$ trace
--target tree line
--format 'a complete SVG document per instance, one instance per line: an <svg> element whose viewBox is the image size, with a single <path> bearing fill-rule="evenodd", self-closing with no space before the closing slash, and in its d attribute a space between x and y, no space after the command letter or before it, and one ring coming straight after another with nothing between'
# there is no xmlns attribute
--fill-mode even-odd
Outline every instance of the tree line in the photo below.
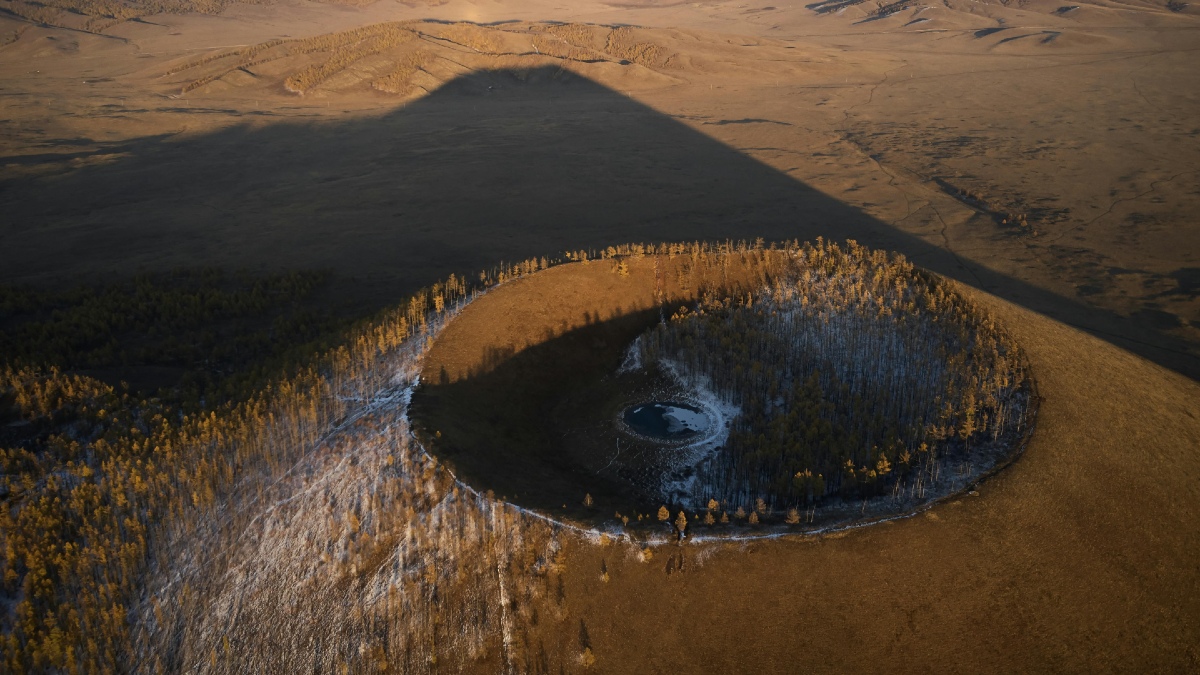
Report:
<svg viewBox="0 0 1200 675"><path fill-rule="evenodd" d="M279 366L299 346L309 349L313 340L334 335L348 323L317 307L311 297L329 282L329 272L301 271L262 276L208 269L189 269L138 275L129 280L52 290L0 284L0 352L7 363L49 366L72 372L106 370L118 373L149 366L178 373L177 379L167 378L160 383L171 391L160 392L194 410L201 400L226 400L246 395L260 382L265 370ZM152 387L139 387L141 394L158 394Z"/></svg>

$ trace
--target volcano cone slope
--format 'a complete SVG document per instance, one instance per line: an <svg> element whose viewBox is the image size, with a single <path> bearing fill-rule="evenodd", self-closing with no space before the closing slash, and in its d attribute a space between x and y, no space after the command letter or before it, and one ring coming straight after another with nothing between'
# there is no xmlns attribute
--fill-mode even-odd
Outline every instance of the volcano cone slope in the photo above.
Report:
<svg viewBox="0 0 1200 675"><path fill-rule="evenodd" d="M963 496L916 517L827 537L669 548L645 563L614 548L577 543L570 547L565 597L575 598L598 664L607 672L876 672L941 670L948 672L1112 671L1181 672L1193 669L1199 655L1200 573L1194 559L1200 543L1200 403L1200 385L1071 327L980 292L975 296L1008 327L1028 357L1042 397L1037 430L1020 460L978 488L978 496ZM602 564L610 581L598 578Z"/></svg>
<svg viewBox="0 0 1200 675"><path fill-rule="evenodd" d="M605 261L584 265L564 265L509 282L468 305L444 330L429 352L422 370L422 386L414 396L410 416L438 457L469 484L545 512L587 518L579 503L588 491L603 504L620 501L622 487L585 469L588 455L599 455L609 447L598 448L590 431L619 413L613 398L619 393L602 378L618 370L628 343L659 319L654 292L654 269L649 266L634 266L627 280L617 277ZM584 416L566 427L556 423L562 415ZM634 390L653 389L653 382L638 382Z"/></svg>
<svg viewBox="0 0 1200 675"><path fill-rule="evenodd" d="M1193 558L1200 541L1197 451L1200 441L1200 385L1066 325L982 292L969 291L1019 342L1039 385L1038 427L1020 460L967 495L960 495L916 517L828 536L657 548L648 556L633 547L567 539L560 610L577 622L601 671L830 672L939 669L990 672L1103 669L1171 672L1188 669L1197 656L1200 575ZM608 261L558 267L505 284L466 308L433 346L424 365L425 379L441 376L452 382L484 364L518 359L539 334L569 334L589 344L604 369L621 365L621 342L655 321L652 266L630 265L628 279L613 273ZM415 416L429 415L430 394L438 388L429 386L414 401ZM483 476L498 490L519 489L501 471ZM629 323L604 321L615 307ZM578 503L568 505L567 514L587 514ZM460 475L469 482L479 477L460 465ZM476 418L489 415L487 407L470 410Z"/></svg>

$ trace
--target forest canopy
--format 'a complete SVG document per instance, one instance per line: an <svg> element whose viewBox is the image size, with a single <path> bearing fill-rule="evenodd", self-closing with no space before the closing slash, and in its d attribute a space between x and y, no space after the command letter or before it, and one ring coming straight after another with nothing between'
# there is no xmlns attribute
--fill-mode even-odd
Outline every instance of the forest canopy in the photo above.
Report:
<svg viewBox="0 0 1200 675"><path fill-rule="evenodd" d="M788 252L762 252L769 279L756 290L729 293L710 288L697 303L680 306L669 319L645 334L639 343L644 363L668 369L685 380L695 381L741 409L724 448L700 468L692 501L746 504L758 499L779 507L809 506L831 497L867 498L902 489L921 492L937 480L941 457L969 459L973 447L982 444L1012 444L1023 426L1028 396L1028 377L1019 348L994 320L948 283L901 258L850 243L845 247L819 242Z"/></svg>
<svg viewBox="0 0 1200 675"><path fill-rule="evenodd" d="M139 595L155 562L161 566L198 531L213 527L212 514L235 495L252 500L274 472L295 462L366 393L381 391L390 373L380 362L426 328L426 321L469 294L464 280L451 276L368 320L355 323L306 308L303 300L324 283L325 273L299 272L260 276L209 270L183 270L61 290L0 285L0 512L0 601L10 610L0 613L0 672L112 672L132 669L135 618L147 600ZM183 376L143 392L87 374L99 369L119 377L146 366L176 369ZM512 266L480 274L481 288L513 274Z"/></svg>

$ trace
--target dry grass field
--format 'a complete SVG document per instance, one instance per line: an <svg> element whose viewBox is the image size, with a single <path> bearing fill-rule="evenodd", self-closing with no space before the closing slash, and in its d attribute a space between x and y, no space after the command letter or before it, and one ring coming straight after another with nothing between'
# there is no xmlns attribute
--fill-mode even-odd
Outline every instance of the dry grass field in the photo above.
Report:
<svg viewBox="0 0 1200 675"><path fill-rule="evenodd" d="M296 273L323 280L300 299L273 295L272 316L322 318L272 347L267 321L236 313L264 354L365 317L403 315L347 349L380 369L353 371L356 398L330 398L321 380L308 395L330 408L295 435L262 427L284 450L252 461L214 440L171 490L222 466L231 478L208 492L188 489L141 545L148 563L121 577L123 610L105 613L126 653L79 646L80 662L134 670L289 670L716 672L1195 672L1200 663L1200 258L1200 70L1200 4L1146 0L758 3L714 1L380 0L376 2L117 2L0 0L0 330L16 337L29 321L11 299L213 268L259 278ZM911 518L823 537L644 547L551 525L454 484L410 441L402 381L423 363L427 381L484 363L521 368L521 352L562 333L654 304L653 273L634 265L626 278L602 261L553 267L505 283L465 306L439 334L442 291L410 295L453 274L471 281L494 265L634 242L816 239L820 237L898 252L980 298L1025 349L1041 398L1036 435L1019 461L967 495ZM17 462L29 423L5 409L3 501L11 516L34 503L30 490L59 489L53 463ZM27 569L6 561L0 630L14 634ZM111 384L154 380L137 364L83 372ZM611 361L639 326L608 326L597 347ZM475 467L461 477L507 497L504 471ZM31 670L69 669L66 656L30 656ZM198 339L175 350L204 367ZM15 560L13 522L4 519L4 551Z"/></svg>
<svg viewBox="0 0 1200 675"><path fill-rule="evenodd" d="M1195 10L1091 4L1069 11L1051 4L910 7L882 17L862 3L823 13L809 9L651 3L615 6L579 2L562 11L536 2L415 4L379 2L364 7L232 5L217 16L167 14L113 25L96 34L3 18L3 134L4 280L37 282L208 263L332 269L347 277L347 296L378 306L449 272L469 272L492 262L620 241L831 235L898 250L941 271L1077 326L1193 377L1197 374L1196 159L1200 153L1194 68ZM557 89L550 73L560 73L579 86Z"/></svg>
<svg viewBox="0 0 1200 675"><path fill-rule="evenodd" d="M564 592L570 611L565 624L583 623L599 672L924 672L931 670L962 672L1105 671L1188 672L1200 662L1197 649L1200 579L1193 554L1200 544L1196 451L1200 444L1200 389L1195 382L1074 329L981 292L977 298L1009 328L1028 354L1043 399L1033 440L1021 459L971 493L912 518L822 537L661 547L647 563L627 544L596 545L572 539L567 546ZM587 325L582 312L604 316L654 294L652 273L620 277L599 263L559 267L512 283L472 304L447 329L426 360L425 369L482 360L489 346L539 344L548 328Z"/></svg>

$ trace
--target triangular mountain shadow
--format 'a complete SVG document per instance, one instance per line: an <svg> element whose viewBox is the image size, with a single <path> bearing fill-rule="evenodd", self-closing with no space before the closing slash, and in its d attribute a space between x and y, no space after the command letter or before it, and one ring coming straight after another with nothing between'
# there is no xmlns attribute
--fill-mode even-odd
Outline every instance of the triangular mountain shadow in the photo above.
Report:
<svg viewBox="0 0 1200 675"><path fill-rule="evenodd" d="M178 141L152 138L126 143L122 160L55 178L12 181L0 186L0 205L9 220L0 265L2 280L129 273L144 268L208 265L245 268L330 268L349 281L342 288L348 299L380 307L451 273L470 273L498 262L629 242L712 240L855 239L868 246L899 251L924 266L1089 331L1190 377L1200 376L1200 360L1187 352L1187 345L1160 330L959 260L956 256L875 219L607 87L559 68L479 71L457 78L427 96L385 115L320 122L235 127Z"/></svg>

